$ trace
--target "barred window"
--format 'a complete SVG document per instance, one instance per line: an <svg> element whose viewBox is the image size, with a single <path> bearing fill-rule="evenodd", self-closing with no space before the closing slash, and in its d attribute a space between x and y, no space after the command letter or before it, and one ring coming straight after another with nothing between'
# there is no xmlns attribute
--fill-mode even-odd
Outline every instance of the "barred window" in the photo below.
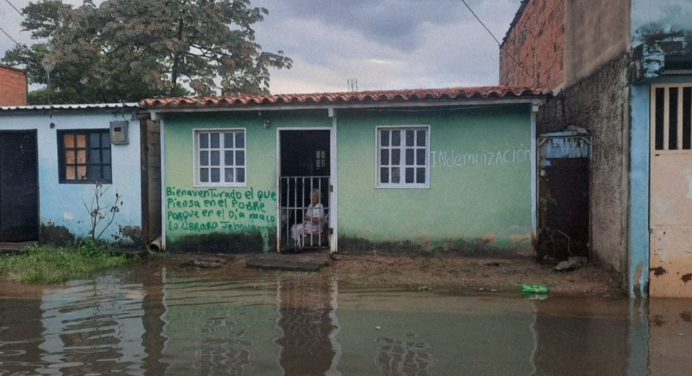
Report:
<svg viewBox="0 0 692 376"><path fill-rule="evenodd" d="M653 121L654 125L653 130L654 148L658 151L687 151L692 150L692 86L688 85L667 85L653 88Z"/></svg>

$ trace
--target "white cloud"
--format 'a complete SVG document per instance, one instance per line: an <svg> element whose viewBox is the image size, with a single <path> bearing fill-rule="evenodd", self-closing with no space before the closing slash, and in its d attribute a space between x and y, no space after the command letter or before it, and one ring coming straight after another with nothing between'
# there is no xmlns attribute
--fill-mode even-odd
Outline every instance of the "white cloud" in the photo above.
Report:
<svg viewBox="0 0 692 376"><path fill-rule="evenodd" d="M271 90L275 93L301 92L306 88L312 88L316 91L335 90L343 91L347 89L347 79L357 78L361 90L488 85L497 85L499 72L497 44L457 0L438 0L422 2L438 7L421 15L419 21L413 23L410 17L402 19L415 33L403 33L398 40L374 36L368 32L378 29L357 19L347 23L342 19L331 23L328 17L334 14L325 6L312 13L301 13L288 18L287 3L277 0L260 0L261 5L267 7L270 13L263 23L257 26L258 41L268 51L282 48L294 61L294 68L289 71L272 71ZM478 0L470 3L499 40L503 37L519 5L519 0ZM351 9L346 18L367 12L368 3L357 2L354 6L364 8L360 11ZM380 12L382 23L394 23L389 15ZM392 13L401 14L403 9L393 9ZM401 1L402 7L410 6L410 2ZM379 22L370 15L367 22ZM389 7L398 3L390 1ZM401 29L400 25L392 25L397 29Z"/></svg>

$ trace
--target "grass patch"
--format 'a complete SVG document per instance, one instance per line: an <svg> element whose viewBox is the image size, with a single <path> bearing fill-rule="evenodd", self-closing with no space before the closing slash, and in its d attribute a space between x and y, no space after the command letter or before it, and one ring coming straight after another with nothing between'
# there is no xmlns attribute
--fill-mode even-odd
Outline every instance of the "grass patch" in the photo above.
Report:
<svg viewBox="0 0 692 376"><path fill-rule="evenodd" d="M77 247L71 248L44 246L36 246L29 248L25 254L0 256L0 280L10 282L33 283L61 283L71 279L88 276L99 271L128 264L136 261L114 253L112 248L91 243L86 243Z"/></svg>

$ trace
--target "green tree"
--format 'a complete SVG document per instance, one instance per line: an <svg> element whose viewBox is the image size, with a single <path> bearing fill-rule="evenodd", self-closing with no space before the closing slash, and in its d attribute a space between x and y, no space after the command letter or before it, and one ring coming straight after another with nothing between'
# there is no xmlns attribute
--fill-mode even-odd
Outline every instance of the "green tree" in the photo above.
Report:
<svg viewBox="0 0 692 376"><path fill-rule="evenodd" d="M161 96L228 94L252 94L269 92L269 68L291 68L292 61L281 52L265 52L255 40L254 25L262 21L268 13L266 9L252 6L249 0L107 0L98 6L87 0L82 6L74 8L57 0L46 0L32 4L23 9L25 19L22 24L37 42L30 46L19 46L7 52L3 60L7 64L25 67L32 83L48 84L45 66L53 66L50 85L45 90L30 93L33 102L46 102L50 96L54 103L85 102L135 101L145 97Z"/></svg>

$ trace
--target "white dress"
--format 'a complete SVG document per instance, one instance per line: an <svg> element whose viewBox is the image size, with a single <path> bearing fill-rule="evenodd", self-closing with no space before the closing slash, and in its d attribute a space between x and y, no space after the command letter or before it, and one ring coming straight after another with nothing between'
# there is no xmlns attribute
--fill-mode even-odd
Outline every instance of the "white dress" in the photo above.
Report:
<svg viewBox="0 0 692 376"><path fill-rule="evenodd" d="M325 216L323 205L319 203L315 205L311 204L306 210L304 217L303 223L294 224L291 228L291 236L294 240L299 241L302 235L317 235L321 232L322 220Z"/></svg>

